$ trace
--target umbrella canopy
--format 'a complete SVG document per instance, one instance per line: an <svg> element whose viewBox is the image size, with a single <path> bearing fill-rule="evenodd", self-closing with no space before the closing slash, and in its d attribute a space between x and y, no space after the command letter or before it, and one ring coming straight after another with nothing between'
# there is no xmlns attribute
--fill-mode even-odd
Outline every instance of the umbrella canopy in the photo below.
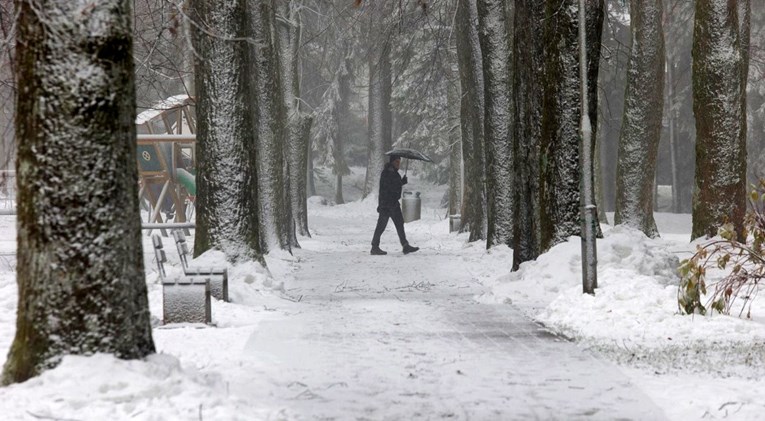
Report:
<svg viewBox="0 0 765 421"><path fill-rule="evenodd" d="M385 155L393 156L397 156L410 159L419 160L427 162L433 162L431 158L424 154L416 150L408 148L397 148L385 153Z"/></svg>

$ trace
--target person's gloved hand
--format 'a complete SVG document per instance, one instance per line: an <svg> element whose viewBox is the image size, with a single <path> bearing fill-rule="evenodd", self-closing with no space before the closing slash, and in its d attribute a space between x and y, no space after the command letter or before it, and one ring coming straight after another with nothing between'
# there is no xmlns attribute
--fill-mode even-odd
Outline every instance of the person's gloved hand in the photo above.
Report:
<svg viewBox="0 0 765 421"><path fill-rule="evenodd" d="M408 179L406 175L402 177L402 185L404 185L408 183Z"/></svg>

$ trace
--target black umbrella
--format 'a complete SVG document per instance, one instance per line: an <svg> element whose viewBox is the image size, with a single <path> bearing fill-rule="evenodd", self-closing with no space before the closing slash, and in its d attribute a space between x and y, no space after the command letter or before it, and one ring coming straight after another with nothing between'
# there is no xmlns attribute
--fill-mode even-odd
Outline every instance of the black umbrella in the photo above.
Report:
<svg viewBox="0 0 765 421"><path fill-rule="evenodd" d="M405 158L417 160L421 160L427 162L433 162L431 158L421 152L413 149L407 148L397 148L385 153L385 155L393 156L397 156Z"/></svg>
<svg viewBox="0 0 765 421"><path fill-rule="evenodd" d="M433 162L431 158L421 152L413 149L407 148L397 148L385 153L385 155L402 157L404 158L424 161L427 162ZM405 167L405 175L408 171L408 160Z"/></svg>

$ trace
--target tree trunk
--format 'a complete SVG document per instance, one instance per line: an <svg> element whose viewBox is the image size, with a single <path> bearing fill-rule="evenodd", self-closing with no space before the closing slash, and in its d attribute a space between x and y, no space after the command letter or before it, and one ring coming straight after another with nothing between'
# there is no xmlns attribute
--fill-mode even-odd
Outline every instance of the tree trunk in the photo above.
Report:
<svg viewBox="0 0 765 421"><path fill-rule="evenodd" d="M307 171L306 175L307 183L307 197L316 196L316 190L314 176L313 156L310 135L307 144L307 149L306 153L307 159Z"/></svg>
<svg viewBox="0 0 765 421"><path fill-rule="evenodd" d="M670 62L667 68L666 77L667 75L667 116L669 128L669 142L671 166L672 192L672 213L680 213L679 204L679 193L677 143L675 132L674 90L674 83L673 79L674 67L674 63Z"/></svg>
<svg viewBox="0 0 765 421"><path fill-rule="evenodd" d="M374 49L370 55L369 70L368 117L368 142L367 167L362 197L378 193L380 176L387 158L384 153L392 149L390 96L392 88L391 73L390 50L389 44L386 40L382 48Z"/></svg>
<svg viewBox="0 0 765 421"><path fill-rule="evenodd" d="M254 144L252 115L248 110L256 105L250 104L247 92L247 75L249 70L245 44L221 39L241 36L244 29L244 1L233 2L227 7L214 7L208 1L196 0L191 3L190 18L198 24L192 26L192 41L197 57L195 64L197 99L197 175L196 226L194 255L198 256L210 249L221 250L229 261L261 259L258 213L251 211L257 208L258 189L255 165L257 151ZM216 37L209 34L211 28L215 29Z"/></svg>
<svg viewBox="0 0 765 421"><path fill-rule="evenodd" d="M541 251L545 251L556 244L567 240L570 235L580 235L580 192L581 170L579 165L580 143L579 123L580 109L572 105L580 102L579 56L577 0L547 0L545 40L546 58L540 153L540 187Z"/></svg>
<svg viewBox="0 0 765 421"><path fill-rule="evenodd" d="M351 173L345 159L345 146L344 138L348 132L348 123L350 103L350 96L352 92L351 84L353 79L350 64L350 51L347 46L345 56L336 76L337 78L337 94L335 106L332 112L332 117L335 123L333 130L332 141L333 171L336 175L336 186L335 203L340 204L345 204L342 189L342 176Z"/></svg>
<svg viewBox="0 0 765 421"><path fill-rule="evenodd" d="M540 147L540 192L541 250L546 250L559 243L567 240L569 236L581 234L581 187L583 171L580 160L581 138L578 128L581 115L580 109L570 105L580 103L581 98L579 73L578 8L576 0L548 0L545 37L546 59L541 142ZM587 9L587 59L588 113L591 129L597 127L597 71L599 60L601 27L603 17L602 2L591 2ZM594 190L588 201L595 204ZM594 141L589 152L594 155ZM590 181L594 186L594 177Z"/></svg>
<svg viewBox="0 0 765 421"><path fill-rule="evenodd" d="M275 1L281 19L277 22L281 70L284 105L287 115L287 120L285 158L289 188L288 195L292 220L295 227L290 232L310 237L307 220L306 180L305 173L307 169L307 151L312 118L305 113L301 113L298 99L300 95L299 70L299 53L301 29L301 24L299 16L295 10L295 1ZM296 238L291 238L292 247L299 247Z"/></svg>
<svg viewBox="0 0 765 421"><path fill-rule="evenodd" d="M662 127L665 57L662 22L662 0L633 0L630 4L630 17L632 37L632 45L629 63L617 169L617 187L616 208L614 224L624 224L640 230L651 238L659 235L653 215L654 193L657 155Z"/></svg>
<svg viewBox="0 0 765 421"><path fill-rule="evenodd" d="M740 46L749 42L741 42L737 13L737 1L722 2L711 0L697 0L694 27L693 54L693 105L697 132L696 155L696 187L694 191L692 239L716 235L719 226L727 220L732 223L740 241L744 240L744 216L746 209L746 154L745 141L746 127L744 69L745 62Z"/></svg>
<svg viewBox="0 0 765 421"><path fill-rule="evenodd" d="M483 132L484 122L484 102L482 61L477 28L477 8L475 0L459 0L456 16L456 28L458 58L462 95L461 110L461 124L464 170L465 168L463 210L461 220L461 231L470 230L469 242L486 239L487 207L485 177L484 136Z"/></svg>
<svg viewBox="0 0 765 421"><path fill-rule="evenodd" d="M449 76L447 88L447 92L449 136L448 140L449 144L449 215L453 215L460 214L460 210L462 205L462 186L463 180L462 175L463 167L460 122L460 111L461 97L459 74L457 60L456 46L453 40L449 50Z"/></svg>
<svg viewBox="0 0 765 421"><path fill-rule="evenodd" d="M19 92L16 117L18 208L17 280L19 288L16 334L6 361L2 378L4 384L24 381L57 364L65 354L111 353L125 359L140 358L154 352L143 263L137 181L134 70L132 52L131 1L121 0L90 4L86 11L79 3L65 0L30 0L17 2L17 80Z"/></svg>
<svg viewBox="0 0 765 421"><path fill-rule="evenodd" d="M512 126L511 86L509 82L510 73L509 62L508 33L503 0L478 0L479 36L483 61L484 95L485 100L484 137L486 148L487 235L487 248L501 244L512 246L513 222L512 184L513 164L513 154L511 134Z"/></svg>
<svg viewBox="0 0 765 421"><path fill-rule="evenodd" d="M513 74L513 91L515 100L514 143L515 157L514 184L514 206L515 224L513 242L513 270L517 270L521 263L536 259L540 253L539 184L539 148L541 135L542 81L544 66L543 24L545 17L545 4L537 0L520 0L515 2L514 35L513 55L514 59Z"/></svg>
<svg viewBox="0 0 765 421"><path fill-rule="evenodd" d="M310 237L308 226L306 171L308 168L308 152L311 126L314 119L305 113L300 113L292 116L288 125L290 132L289 136L291 140L288 145L289 149L287 158L290 163L290 197L293 215L296 231L302 236Z"/></svg>
<svg viewBox="0 0 765 421"><path fill-rule="evenodd" d="M249 25L248 32L253 43L248 45L249 58L253 70L250 75L249 84L251 95L257 102L257 107L251 107L251 111L254 115L257 151L258 206L262 249L264 253L276 248L289 250L293 240L294 228L287 198L288 184L285 175L286 164L284 157L285 131L285 113L282 95L279 57L272 38L274 11L272 4L267 1L248 0L247 7Z"/></svg>

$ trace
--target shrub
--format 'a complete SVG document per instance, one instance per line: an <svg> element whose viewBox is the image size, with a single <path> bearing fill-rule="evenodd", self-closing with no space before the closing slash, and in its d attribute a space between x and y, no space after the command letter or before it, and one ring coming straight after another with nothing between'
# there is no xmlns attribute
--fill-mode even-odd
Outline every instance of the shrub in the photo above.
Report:
<svg viewBox="0 0 765 421"><path fill-rule="evenodd" d="M753 190L749 198L750 208L744 220L746 242L737 242L733 224L725 223L718 230L719 238L698 246L694 255L689 259L683 260L679 268L681 279L678 295L678 304L681 312L688 314L706 314L708 306L722 314L729 314L735 303L740 303L739 317L745 313L747 318L751 317L751 304L757 294L759 285L765 274L765 190L765 183L761 182L759 189ZM707 279L707 271L711 269L724 271L725 275L721 278ZM706 299L706 307L702 301L707 294L708 286L712 293Z"/></svg>

